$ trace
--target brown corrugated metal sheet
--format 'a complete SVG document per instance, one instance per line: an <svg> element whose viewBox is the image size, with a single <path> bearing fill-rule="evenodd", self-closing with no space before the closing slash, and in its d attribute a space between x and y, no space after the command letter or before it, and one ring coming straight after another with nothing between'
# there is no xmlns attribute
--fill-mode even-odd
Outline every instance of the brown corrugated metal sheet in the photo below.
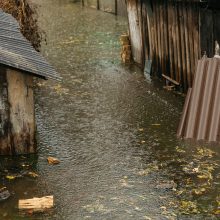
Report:
<svg viewBox="0 0 220 220"><path fill-rule="evenodd" d="M220 142L220 131L219 127L220 123L220 96L219 98L220 90L220 58L204 58L199 60L197 70L196 72L192 89L189 89L186 99L182 115L177 134L178 137L182 137L188 139L204 140L211 142Z"/></svg>

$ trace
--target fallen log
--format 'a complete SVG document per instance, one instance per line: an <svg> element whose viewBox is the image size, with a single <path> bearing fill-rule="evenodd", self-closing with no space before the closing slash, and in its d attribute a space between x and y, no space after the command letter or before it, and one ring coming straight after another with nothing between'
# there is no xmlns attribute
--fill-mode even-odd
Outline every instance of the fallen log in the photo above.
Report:
<svg viewBox="0 0 220 220"><path fill-rule="evenodd" d="M19 200L18 206L19 210L24 211L30 210L34 212L43 212L49 209L53 208L54 204L54 200L53 196L44 196L46 197L39 198L27 199L23 200Z"/></svg>

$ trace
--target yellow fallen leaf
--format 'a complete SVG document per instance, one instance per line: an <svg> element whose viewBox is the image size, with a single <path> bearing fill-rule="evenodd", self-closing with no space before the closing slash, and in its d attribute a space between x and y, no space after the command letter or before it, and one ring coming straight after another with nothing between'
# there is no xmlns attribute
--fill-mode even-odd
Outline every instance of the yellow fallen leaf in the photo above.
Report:
<svg viewBox="0 0 220 220"><path fill-rule="evenodd" d="M47 160L49 164L59 164L60 162L57 158L53 157L48 157Z"/></svg>
<svg viewBox="0 0 220 220"><path fill-rule="evenodd" d="M140 133L141 132L145 130L143 128L139 128Z"/></svg>
<svg viewBox="0 0 220 220"><path fill-rule="evenodd" d="M216 209L213 213L216 215L220 215L220 210L218 209L217 211Z"/></svg>
<svg viewBox="0 0 220 220"><path fill-rule="evenodd" d="M141 142L142 144L146 143L146 141L142 140Z"/></svg>
<svg viewBox="0 0 220 220"><path fill-rule="evenodd" d="M193 188L192 193L196 195L201 195L206 192L206 189L205 188L201 188L199 189L194 189Z"/></svg>
<svg viewBox="0 0 220 220"><path fill-rule="evenodd" d="M158 123L154 124L150 124L153 126L160 126L162 124L156 124Z"/></svg>
<svg viewBox="0 0 220 220"><path fill-rule="evenodd" d="M15 176L7 175L6 178L10 180L14 180L16 177Z"/></svg>
<svg viewBox="0 0 220 220"><path fill-rule="evenodd" d="M34 172L28 172L28 175L35 178L39 176L39 175Z"/></svg>

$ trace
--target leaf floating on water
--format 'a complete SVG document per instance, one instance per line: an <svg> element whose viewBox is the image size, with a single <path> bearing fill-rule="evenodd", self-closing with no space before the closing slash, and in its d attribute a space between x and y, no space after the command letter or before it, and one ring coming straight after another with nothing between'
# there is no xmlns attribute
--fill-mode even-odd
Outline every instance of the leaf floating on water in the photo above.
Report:
<svg viewBox="0 0 220 220"><path fill-rule="evenodd" d="M182 149L178 146L177 145L176 150L178 153L186 153L186 151Z"/></svg>
<svg viewBox="0 0 220 220"><path fill-rule="evenodd" d="M203 147L198 147L197 150L197 155L194 156L198 158L209 157L209 158L213 157L214 153L215 155L215 152L207 148Z"/></svg>
<svg viewBox="0 0 220 220"><path fill-rule="evenodd" d="M205 193L206 192L206 188L199 188L198 189L194 189L193 188L192 193L196 195L201 195Z"/></svg>
<svg viewBox="0 0 220 220"><path fill-rule="evenodd" d="M161 124L156 123L154 124L150 124L153 126L161 126Z"/></svg>
<svg viewBox="0 0 220 220"><path fill-rule="evenodd" d="M16 177L17 176L8 175L7 174L6 179L10 180L14 180Z"/></svg>
<svg viewBox="0 0 220 220"><path fill-rule="evenodd" d="M28 172L28 175L35 178L39 176L37 173L33 172Z"/></svg>
<svg viewBox="0 0 220 220"><path fill-rule="evenodd" d="M69 90L70 89L65 88L61 88L63 87L59 84L55 86L54 85L54 90L55 90L57 94L61 95L62 94L68 94Z"/></svg>
<svg viewBox="0 0 220 220"><path fill-rule="evenodd" d="M154 172L158 171L159 169L158 165L153 163L151 165L150 163L146 169L143 169L138 172L138 175L142 176L146 176L151 173Z"/></svg>
<svg viewBox="0 0 220 220"><path fill-rule="evenodd" d="M54 165L55 164L59 164L60 162L57 158L53 157L48 157L47 160L49 164Z"/></svg>
<svg viewBox="0 0 220 220"><path fill-rule="evenodd" d="M27 164L23 164L20 166L25 167L29 167L31 165Z"/></svg>
<svg viewBox="0 0 220 220"><path fill-rule="evenodd" d="M189 201L181 201L180 206L181 213L186 214L196 214L200 213L197 206L195 202Z"/></svg>
<svg viewBox="0 0 220 220"><path fill-rule="evenodd" d="M146 143L146 141L142 140L141 142L142 144Z"/></svg>
<svg viewBox="0 0 220 220"><path fill-rule="evenodd" d="M199 175L196 176L200 179L207 179L212 180L213 179L212 174L208 171L204 171L206 170L202 171L203 172Z"/></svg>
<svg viewBox="0 0 220 220"><path fill-rule="evenodd" d="M139 128L139 131L142 132L145 130L143 128Z"/></svg>

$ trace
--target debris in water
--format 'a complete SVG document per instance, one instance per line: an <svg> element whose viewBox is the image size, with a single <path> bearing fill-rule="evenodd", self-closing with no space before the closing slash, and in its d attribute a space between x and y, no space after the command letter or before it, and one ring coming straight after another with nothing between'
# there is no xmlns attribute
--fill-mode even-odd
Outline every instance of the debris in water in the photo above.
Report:
<svg viewBox="0 0 220 220"><path fill-rule="evenodd" d="M131 48L129 36L128 34L123 34L125 35L121 35L120 41L122 46L121 55L121 56L123 63L131 63L132 56L131 55Z"/></svg>
<svg viewBox="0 0 220 220"><path fill-rule="evenodd" d="M28 176L33 177L35 178L39 176L37 173L33 172L28 172Z"/></svg>
<svg viewBox="0 0 220 220"><path fill-rule="evenodd" d="M13 180L17 177L12 175L8 175L7 174L6 179L11 180Z"/></svg>
<svg viewBox="0 0 220 220"><path fill-rule="evenodd" d="M10 192L6 189L8 188L4 187L0 189L0 202L6 200L10 197Z"/></svg>
<svg viewBox="0 0 220 220"><path fill-rule="evenodd" d="M166 189L164 190L168 189L176 191L177 185L174 181L165 181L160 183L155 187L158 189Z"/></svg>
<svg viewBox="0 0 220 220"><path fill-rule="evenodd" d="M32 212L43 212L49 209L53 208L54 204L54 200L53 196L44 196L46 197L39 198L27 199L23 200L19 200L18 206L19 210L30 210Z"/></svg>
<svg viewBox="0 0 220 220"><path fill-rule="evenodd" d="M47 160L49 164L59 164L60 162L57 158L53 157L48 157Z"/></svg>

